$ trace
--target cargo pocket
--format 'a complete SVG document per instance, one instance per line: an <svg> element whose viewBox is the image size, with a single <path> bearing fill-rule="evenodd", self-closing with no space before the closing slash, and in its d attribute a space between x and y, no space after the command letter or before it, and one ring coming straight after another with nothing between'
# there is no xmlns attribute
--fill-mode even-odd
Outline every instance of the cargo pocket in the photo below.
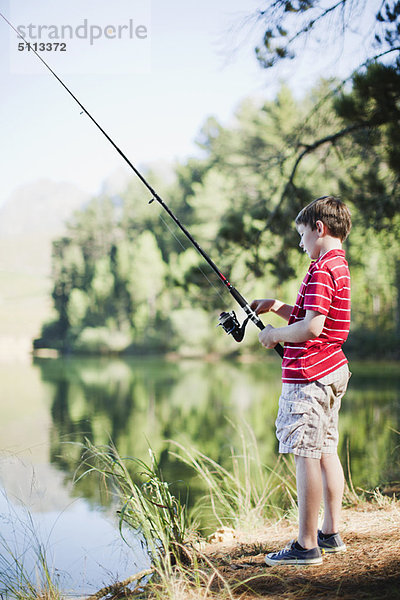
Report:
<svg viewBox="0 0 400 600"><path fill-rule="evenodd" d="M301 443L308 418L308 413L310 409L310 405L306 402L299 400L284 400L284 402L280 401L278 414L276 422L276 435L279 442L291 448L296 447Z"/></svg>
<svg viewBox="0 0 400 600"><path fill-rule="evenodd" d="M336 381L333 382L331 386L337 400L338 400L339 402L346 392L349 380L352 374L349 370L348 370L343 373L341 378Z"/></svg>

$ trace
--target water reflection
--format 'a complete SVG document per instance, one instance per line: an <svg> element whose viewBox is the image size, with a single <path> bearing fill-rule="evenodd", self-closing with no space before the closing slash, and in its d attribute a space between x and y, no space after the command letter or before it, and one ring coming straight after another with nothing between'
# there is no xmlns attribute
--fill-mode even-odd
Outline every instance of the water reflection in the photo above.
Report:
<svg viewBox="0 0 400 600"><path fill-rule="evenodd" d="M149 443L157 455L166 478L170 481L184 481L190 484L196 496L196 485L188 471L167 453L169 438L190 446L194 445L216 460L223 462L229 456L231 446L239 443L236 427L245 421L254 429L262 460L268 465L274 465L277 450L274 423L280 388L280 366L278 361L246 364L219 361L214 363L190 361L172 362L157 360L71 360L36 360L35 365L40 371L42 381L52 386L50 446L50 460L70 478L80 461L80 448L64 442L83 441L86 436L95 444L106 444L112 439L121 454L146 459ZM399 450L400 410L399 396L400 378L397 365L380 365L362 363L351 365L353 377L342 407L340 452L343 462L347 463L347 448L350 452L351 475L354 485L368 488L399 479ZM74 491L98 502L97 483L86 478Z"/></svg>
<svg viewBox="0 0 400 600"><path fill-rule="evenodd" d="M172 439L190 446L195 445L214 459L222 461L229 455L231 446L236 441L232 424L246 420L250 422L262 444L262 458L268 464L273 464L275 447L274 418L276 399L279 393L279 364L263 365L261 373L259 366L224 363L213 364L190 361L175 363L152 360L130 362L87 360L79 361L74 359L65 361L39 360L34 363L40 369L42 380L53 387L50 460L71 477L81 460L81 448L64 442L83 442L85 437L97 445L106 444L112 439L121 455L147 459L149 443L157 456L165 477L170 481L185 482L181 487L186 488L192 474L167 453L167 440ZM98 502L98 488L94 480L83 479L74 491ZM192 481L192 500L196 494L196 483Z"/></svg>

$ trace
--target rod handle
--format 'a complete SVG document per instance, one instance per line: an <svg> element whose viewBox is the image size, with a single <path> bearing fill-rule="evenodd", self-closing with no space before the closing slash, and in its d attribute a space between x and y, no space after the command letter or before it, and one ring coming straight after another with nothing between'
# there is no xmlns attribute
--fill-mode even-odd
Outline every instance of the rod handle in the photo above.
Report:
<svg viewBox="0 0 400 600"><path fill-rule="evenodd" d="M284 350L281 344L279 342L273 349L277 352L279 356L283 359L284 351ZM260 330L263 330L265 326L262 322L258 317L258 321L255 323Z"/></svg>

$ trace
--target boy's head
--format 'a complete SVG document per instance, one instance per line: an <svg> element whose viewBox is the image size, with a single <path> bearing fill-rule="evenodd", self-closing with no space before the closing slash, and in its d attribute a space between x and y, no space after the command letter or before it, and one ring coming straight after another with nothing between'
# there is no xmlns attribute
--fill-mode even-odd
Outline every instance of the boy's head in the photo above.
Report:
<svg viewBox="0 0 400 600"><path fill-rule="evenodd" d="M346 205L339 199L332 196L323 196L313 201L301 210L295 220L296 225L307 225L313 230L317 229L316 221L321 221L327 228L330 235L337 238L342 242L347 238L351 228L351 217L350 212Z"/></svg>

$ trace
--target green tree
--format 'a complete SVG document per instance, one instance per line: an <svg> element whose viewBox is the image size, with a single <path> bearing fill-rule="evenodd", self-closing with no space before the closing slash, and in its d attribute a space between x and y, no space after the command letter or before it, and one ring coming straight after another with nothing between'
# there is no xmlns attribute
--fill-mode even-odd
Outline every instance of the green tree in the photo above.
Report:
<svg viewBox="0 0 400 600"><path fill-rule="evenodd" d="M208 149L210 161L213 165L212 173L218 170L220 179L225 178L225 190L229 190L229 201L223 205L223 213L218 220L219 224L216 243L223 261L225 255L240 278L248 277L248 271L259 277L269 272L281 282L293 277L298 259L297 252L292 252L298 245L297 235L293 227L293 219L304 203L312 199L317 190L321 190L321 196L328 187L333 192L339 192L337 173L339 160L335 153L322 150L309 155L301 172L297 175L296 186L290 183L295 157L294 143L301 133L304 145L313 139L317 131L326 132L339 121L332 109L332 100L324 105L324 109L307 117L312 102L326 95L329 84L323 83L302 101L296 101L287 87L282 87L275 100L258 105L253 102L245 101L236 114L236 121L234 127L214 129L213 137L203 142L203 147ZM205 184L200 202L204 203ZM193 204L197 201L198 192L194 197Z"/></svg>
<svg viewBox="0 0 400 600"><path fill-rule="evenodd" d="M196 231L207 244L211 243L204 233L217 231L212 248L225 270L246 294L258 289L257 278L265 282L261 293L278 294L291 302L296 291L292 277L306 267L297 250L298 238L292 221L303 205L315 197L330 193L342 195L352 208L354 229L346 245L354 277L353 296L353 321L360 334L353 345L371 351L377 331L381 330L380 347L384 353L390 346L395 352L396 344L393 334L393 323L399 321L398 253L399 245L399 204L397 163L399 90L397 68L373 63L364 73L355 77L352 89L345 94L338 91L336 82L323 82L300 101L296 101L289 90L283 87L275 100L260 105L246 100L238 110L234 125L224 128L211 119L202 131L200 140L211 168L201 182L191 188L191 195L187 201L192 207L206 207L195 212L199 220ZM194 268L185 275L197 288L201 285L199 277L195 277ZM215 216L214 224L206 223L210 213ZM370 344L361 336L367 333L370 337ZM365 252L366 239L371 252ZM381 89L382 80L387 81Z"/></svg>
<svg viewBox="0 0 400 600"><path fill-rule="evenodd" d="M198 140L204 157L182 163L164 180L153 170L146 175L221 270L246 296L275 295L291 303L307 261L298 251L298 237L292 221L302 206L316 196L341 193L352 208L354 228L346 247L353 271L353 323L361 333L372 335L378 326L386 336L393 333L393 324L398 319L400 298L398 172L399 73L397 67L374 63L354 78L352 87L341 93L336 81L323 81L300 100L284 85L273 101L245 100L237 111L233 123L224 127L213 118L206 121ZM53 297L58 317L56 322L44 327L42 341L63 350L155 352L174 350L193 353L249 348L249 343L235 345L214 330L218 312L229 308L230 298L214 273L157 203L148 204L149 197L140 182L134 180L116 198L98 197L74 217L64 237L54 243L53 269L54 283ZM365 252L366 239L372 252Z"/></svg>

